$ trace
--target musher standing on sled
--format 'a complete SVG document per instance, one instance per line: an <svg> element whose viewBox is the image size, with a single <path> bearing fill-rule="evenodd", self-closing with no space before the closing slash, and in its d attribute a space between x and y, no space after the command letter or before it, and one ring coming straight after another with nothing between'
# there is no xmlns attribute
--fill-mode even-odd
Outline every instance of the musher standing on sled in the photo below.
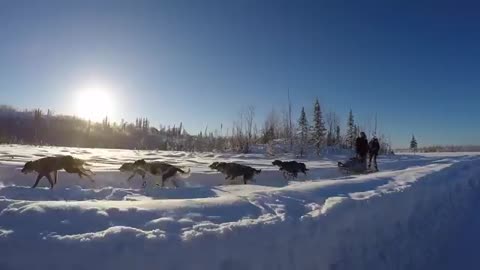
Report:
<svg viewBox="0 0 480 270"><path fill-rule="evenodd" d="M356 139L355 148L357 156L362 165L362 169L367 170L367 157L369 150L369 145L367 137L365 133L361 132L359 137Z"/></svg>
<svg viewBox="0 0 480 270"><path fill-rule="evenodd" d="M374 167L377 172L378 170L377 159L378 153L379 155L380 145L378 139L374 136L371 140L369 144L369 162L368 169L370 169L372 164L372 158L374 162Z"/></svg>

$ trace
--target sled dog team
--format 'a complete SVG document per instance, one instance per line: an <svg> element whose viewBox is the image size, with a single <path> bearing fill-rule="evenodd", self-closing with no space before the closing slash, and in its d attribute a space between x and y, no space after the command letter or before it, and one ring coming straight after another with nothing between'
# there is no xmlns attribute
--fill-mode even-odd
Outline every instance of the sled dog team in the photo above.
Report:
<svg viewBox="0 0 480 270"><path fill-rule="evenodd" d="M53 156L27 162L22 169L21 172L25 174L35 172L38 174L35 182L32 188L35 188L43 177L46 177L52 189L57 182L58 176L58 171L64 169L67 173L78 174L81 179L84 176L94 182L92 176L95 174L90 170L83 167L88 164L84 161L69 155L64 156ZM148 173L154 176L161 177L161 187L164 187L166 181L179 174L184 175L188 175L190 170L186 171L178 167L165 162L157 161L148 162L143 159L125 163L118 169L122 172L132 172L131 176L126 180L129 181L137 174L144 179ZM238 177L243 177L244 184L253 179L253 177L262 171L249 166L231 162L214 162L208 166L210 169L218 171L225 175L226 180L232 180ZM304 163L293 161L286 161L274 160L271 165L278 166L283 175L287 179L293 179L297 177L299 172L306 175L307 169ZM176 181L171 182L177 187ZM142 186L146 185L145 179Z"/></svg>
<svg viewBox="0 0 480 270"><path fill-rule="evenodd" d="M92 171L83 167L87 163L83 160L68 155L64 156L54 156L42 158L35 161L30 161L25 164L21 172L26 174L32 172L37 172L37 178L32 188L35 188L43 177L46 177L52 189L57 182L58 175L58 170L65 170L67 173L78 174L81 179L84 175L93 182L92 176L95 174ZM374 135L370 142L368 141L365 133L361 132L359 137L355 140L355 148L357 156L345 162L338 162L338 167L342 170L354 173L360 173L371 172L372 158L375 170L378 171L377 162L380 146L378 139ZM138 173L144 180L147 173L156 176L161 177L161 187L164 187L166 181L178 174L185 175L189 174L190 170L186 171L176 166L164 162L158 161L148 162L143 159L125 163L118 169L122 172L132 172L131 176L126 180L129 181ZM243 177L244 184L253 179L253 177L262 171L249 166L231 162L214 162L208 166L210 169L218 171L225 175L225 180L232 180L238 177ZM297 161L288 161L274 160L271 165L278 166L285 179L293 179L297 177L299 172L306 175L307 169L305 164ZM368 167L367 166L367 155L370 157ZM176 181L171 182L177 187ZM146 185L145 179L142 186Z"/></svg>

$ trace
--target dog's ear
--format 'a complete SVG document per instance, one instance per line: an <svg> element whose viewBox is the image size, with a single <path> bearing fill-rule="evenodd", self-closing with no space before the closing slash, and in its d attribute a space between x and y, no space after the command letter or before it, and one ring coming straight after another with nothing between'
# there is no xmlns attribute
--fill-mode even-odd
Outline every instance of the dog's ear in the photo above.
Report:
<svg viewBox="0 0 480 270"><path fill-rule="evenodd" d="M128 168L130 166L126 163L125 163L121 165L119 169L120 170L124 170Z"/></svg>
<svg viewBox="0 0 480 270"><path fill-rule="evenodd" d="M146 163L145 159L141 159L136 161L133 163L136 165L142 165L146 164Z"/></svg>

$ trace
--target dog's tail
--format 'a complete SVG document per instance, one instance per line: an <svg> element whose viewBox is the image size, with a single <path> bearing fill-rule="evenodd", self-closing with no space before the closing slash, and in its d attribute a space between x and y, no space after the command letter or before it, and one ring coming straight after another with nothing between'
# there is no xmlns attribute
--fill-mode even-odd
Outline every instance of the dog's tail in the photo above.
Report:
<svg viewBox="0 0 480 270"><path fill-rule="evenodd" d="M310 170L306 167L305 163L300 163L301 170L304 172L308 171Z"/></svg>
<svg viewBox="0 0 480 270"><path fill-rule="evenodd" d="M85 161L85 160L73 157L72 156L73 160L73 165L76 166L82 166L84 165L88 166L92 166Z"/></svg>
<svg viewBox="0 0 480 270"><path fill-rule="evenodd" d="M89 169L87 168L83 168L83 166L91 167L92 165L88 163L84 160L76 158L74 158L74 166L78 167L85 172L91 175L95 175L95 173Z"/></svg>
<svg viewBox="0 0 480 270"><path fill-rule="evenodd" d="M190 176L190 171L191 173L190 167L189 169L185 171L179 168L176 168L177 172L179 172L181 177L182 178L186 178Z"/></svg>

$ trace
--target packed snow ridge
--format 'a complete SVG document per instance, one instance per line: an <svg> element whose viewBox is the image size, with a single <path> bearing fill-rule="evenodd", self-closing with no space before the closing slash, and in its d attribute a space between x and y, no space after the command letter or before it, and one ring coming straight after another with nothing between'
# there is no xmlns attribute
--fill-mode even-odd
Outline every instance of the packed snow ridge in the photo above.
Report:
<svg viewBox="0 0 480 270"><path fill-rule="evenodd" d="M364 175L345 176L336 169L336 161L348 158L344 155L332 153L324 157L302 160L310 170L308 175L288 183L271 163L272 159L292 159L288 156L272 157L262 154L234 154L68 148L3 145L0 149L0 255L0 269L117 269L289 269L429 269L447 264L443 261L456 235L470 221L472 213L479 205L480 183L480 154L454 153L437 153L433 155L402 155L382 157L379 161L380 172ZM95 184L72 175L59 172L59 182L52 191L47 188L47 181L41 183L41 188L31 189L35 176L21 174L19 169L26 161L56 154L70 154L86 160L95 174ZM117 170L123 162L130 162L140 158L165 161L178 166L192 169L187 178L177 178L180 188L157 188L152 178L146 188L141 187L141 179L135 177L132 182L126 182L127 175ZM223 176L210 170L207 166L214 161L226 161L242 163L263 170L253 183L246 185L225 181Z"/></svg>

